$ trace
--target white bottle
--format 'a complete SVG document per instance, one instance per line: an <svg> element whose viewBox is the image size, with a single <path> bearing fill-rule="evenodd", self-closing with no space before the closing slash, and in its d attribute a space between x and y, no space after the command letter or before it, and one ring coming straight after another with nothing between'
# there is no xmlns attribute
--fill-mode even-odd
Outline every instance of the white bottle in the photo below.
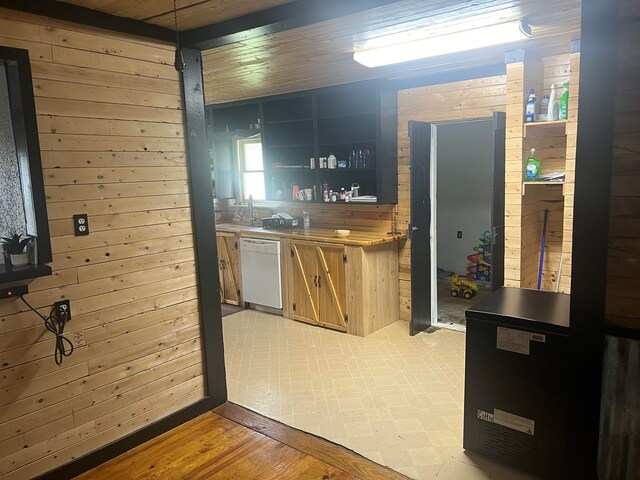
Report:
<svg viewBox="0 0 640 480"><path fill-rule="evenodd" d="M337 167L337 158L331 152L327 160L328 162L328 168L331 169L336 169Z"/></svg>
<svg viewBox="0 0 640 480"><path fill-rule="evenodd" d="M557 96L556 85L552 83L548 106L547 120L550 121L558 120L559 108Z"/></svg>

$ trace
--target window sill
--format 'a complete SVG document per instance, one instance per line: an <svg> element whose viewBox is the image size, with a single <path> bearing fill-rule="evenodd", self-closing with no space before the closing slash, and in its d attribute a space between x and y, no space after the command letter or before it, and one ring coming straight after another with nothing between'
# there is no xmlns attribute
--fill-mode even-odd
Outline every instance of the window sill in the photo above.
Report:
<svg viewBox="0 0 640 480"><path fill-rule="evenodd" d="M14 267L3 264L0 264L0 284L32 279L40 277L52 275L52 269L46 265L29 265Z"/></svg>

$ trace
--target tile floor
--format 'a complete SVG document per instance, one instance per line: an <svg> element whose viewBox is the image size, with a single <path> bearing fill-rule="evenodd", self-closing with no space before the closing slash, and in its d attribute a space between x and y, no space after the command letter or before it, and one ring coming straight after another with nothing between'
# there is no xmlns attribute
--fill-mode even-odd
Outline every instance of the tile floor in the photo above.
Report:
<svg viewBox="0 0 640 480"><path fill-rule="evenodd" d="M462 451L462 419L464 368L464 333L445 330L409 337L407 322L399 321L365 338L347 335L252 310L245 310L223 318L226 363L229 400L266 416L348 447L370 459L416 479L476 479L523 480L535 478L496 464L479 456Z"/></svg>

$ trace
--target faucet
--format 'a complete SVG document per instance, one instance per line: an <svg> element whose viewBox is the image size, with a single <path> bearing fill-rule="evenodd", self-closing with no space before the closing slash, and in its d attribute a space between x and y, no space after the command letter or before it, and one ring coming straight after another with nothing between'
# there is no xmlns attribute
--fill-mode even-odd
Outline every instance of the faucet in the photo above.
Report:
<svg viewBox="0 0 640 480"><path fill-rule="evenodd" d="M254 215L253 196L254 195L250 194L248 200L248 209L250 226L254 226L255 217Z"/></svg>

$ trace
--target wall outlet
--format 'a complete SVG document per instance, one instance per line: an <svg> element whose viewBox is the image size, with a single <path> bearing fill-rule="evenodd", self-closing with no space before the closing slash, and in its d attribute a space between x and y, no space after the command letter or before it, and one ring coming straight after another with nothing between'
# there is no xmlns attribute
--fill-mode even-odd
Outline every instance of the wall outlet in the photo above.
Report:
<svg viewBox="0 0 640 480"><path fill-rule="evenodd" d="M462 231L457 231L457 237L458 239L462 239Z"/></svg>
<svg viewBox="0 0 640 480"><path fill-rule="evenodd" d="M82 236L89 235L89 231L88 216L87 214L77 214L73 215L74 227L74 231L76 236Z"/></svg>
<svg viewBox="0 0 640 480"><path fill-rule="evenodd" d="M71 320L70 300L63 300L54 303L54 312L57 319L67 321Z"/></svg>

